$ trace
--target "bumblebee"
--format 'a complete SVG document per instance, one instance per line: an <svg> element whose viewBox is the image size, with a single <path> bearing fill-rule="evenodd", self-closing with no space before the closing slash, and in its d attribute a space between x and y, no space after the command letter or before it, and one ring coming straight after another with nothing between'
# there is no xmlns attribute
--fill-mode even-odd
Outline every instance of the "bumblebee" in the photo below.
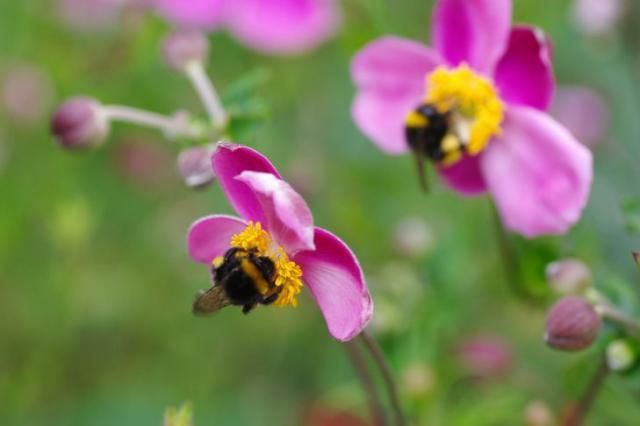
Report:
<svg viewBox="0 0 640 426"><path fill-rule="evenodd" d="M197 315L204 315L211 314L228 305L242 306L242 312L247 314L259 304L268 305L272 303L277 299L281 288L275 285L275 263L268 257L258 255L255 249L246 250L234 247L226 251L225 256L214 259L212 267L213 286L197 295L193 304L193 312Z"/></svg>
<svg viewBox="0 0 640 426"><path fill-rule="evenodd" d="M405 136L410 149L414 152L421 187L426 192L428 187L424 165L425 158L435 163L445 165L451 165L460 158L465 151L465 146L455 134L450 131L452 127L452 117L450 112L440 112L435 106L426 103L420 105L406 116L405 123Z"/></svg>

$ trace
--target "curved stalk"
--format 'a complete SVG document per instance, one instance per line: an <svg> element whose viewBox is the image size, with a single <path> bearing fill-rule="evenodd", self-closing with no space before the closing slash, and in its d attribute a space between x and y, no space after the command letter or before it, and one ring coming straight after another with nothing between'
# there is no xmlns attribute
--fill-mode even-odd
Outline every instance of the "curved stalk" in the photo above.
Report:
<svg viewBox="0 0 640 426"><path fill-rule="evenodd" d="M203 105L211 121L215 126L218 131L222 130L227 125L228 119L228 115L223 107L219 97L214 86L206 73L204 68L201 62L194 61L185 66L185 72L195 89L200 98Z"/></svg>
<svg viewBox="0 0 640 426"><path fill-rule="evenodd" d="M361 340L379 369L383 378L388 395L394 414L395 426L405 426L406 424L402 410L398 393L397 387L389 366L385 359L383 351L373 337L365 330L359 335Z"/></svg>
<svg viewBox="0 0 640 426"><path fill-rule="evenodd" d="M168 116L132 107L120 105L106 105L101 107L101 111L108 120L120 121L160 130L169 138L173 138L177 136L185 136L190 137L196 134L189 126L187 121L177 116Z"/></svg>
<svg viewBox="0 0 640 426"><path fill-rule="evenodd" d="M374 383L360 348L354 342L346 342L344 346L356 373L367 395L370 410L374 426L386 426L386 416Z"/></svg>

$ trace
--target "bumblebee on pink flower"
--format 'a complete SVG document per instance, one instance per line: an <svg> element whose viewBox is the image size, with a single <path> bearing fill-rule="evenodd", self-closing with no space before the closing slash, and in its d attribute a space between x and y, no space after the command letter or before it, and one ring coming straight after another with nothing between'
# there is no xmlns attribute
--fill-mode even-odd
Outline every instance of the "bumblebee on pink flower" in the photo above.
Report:
<svg viewBox="0 0 640 426"><path fill-rule="evenodd" d="M502 220L506 227L527 237L549 234L563 234L578 221L588 198L592 177L592 160L590 152L565 129L545 112L551 102L554 90L550 43L540 29L524 26L511 26L511 0L438 0L433 15L433 47L398 37L384 37L367 44L352 60L351 75L358 90L351 110L358 128L382 150L393 155L414 151L420 171L425 159L431 160L446 183L464 196L491 192Z"/></svg>
<svg viewBox="0 0 640 426"><path fill-rule="evenodd" d="M226 305L240 305L245 313L258 305L297 306L297 297L303 286L307 287L318 304L332 336L341 341L350 340L362 331L370 319L373 311L373 304L364 279L364 275L355 256L345 243L328 231L314 226L312 214L304 200L280 175L268 159L253 149L240 145L220 143L212 157L212 168L227 198L240 217L214 215L201 218L192 225L188 233L188 250L193 259L212 268L214 285L195 300L194 311L201 314L213 312Z"/></svg>

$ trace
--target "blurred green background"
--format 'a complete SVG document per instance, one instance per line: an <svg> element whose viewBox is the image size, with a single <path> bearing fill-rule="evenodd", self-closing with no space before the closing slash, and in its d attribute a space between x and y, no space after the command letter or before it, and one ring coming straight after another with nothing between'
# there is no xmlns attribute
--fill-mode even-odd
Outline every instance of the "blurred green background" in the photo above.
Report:
<svg viewBox="0 0 640 426"><path fill-rule="evenodd" d="M49 118L57 103L74 94L87 94L108 103L126 104L167 114L182 107L203 114L189 83L164 65L158 51L169 26L153 14L129 7L111 28L88 31L71 27L58 17L55 0L0 1L0 78L5 80L17 66L36 71L39 82L24 116L0 105L0 424L12 425L160 425L165 408L192 401L197 425L295 425L364 424L320 422L311 412L344 411L367 419L365 398L341 345L330 338L312 299L304 296L298 309L258 309L247 316L232 308L208 319L194 318L190 310L193 294L209 285L207 271L187 257L184 240L188 225L203 214L232 212L216 184L201 192L184 187L175 171L175 148L151 131L116 124L108 144L90 153L69 153L56 146L48 132ZM332 41L302 56L279 58L262 56L245 49L223 33L212 34L208 72L223 95L240 78L257 69L268 69L271 78L254 93L271 107L267 121L239 141L262 150L307 198L318 225L331 229L351 245L364 267L378 310L371 330L379 339L398 378L406 410L415 425L525 425L534 400L556 418L581 391L597 363L597 349L574 355L553 352L542 343L545 309L554 299L544 281L544 265L560 256L578 256L592 265L600 286L612 286L627 302L636 304L640 279L628 252L640 246L634 227L640 150L639 19L632 8L607 35L588 36L572 21L570 1L516 0L515 21L540 25L554 40L557 83L590 86L606 100L611 118L608 132L594 151L596 174L591 200L581 223L566 237L525 241L512 237L522 261L523 280L534 300L515 297L505 279L489 198L463 199L439 185L426 197L418 190L412 158L385 156L360 134L350 119L349 107L354 91L349 76L349 59L364 43L387 32L428 41L431 0L344 0L342 30ZM590 415L589 425L634 425L640 417L639 389L632 377L611 377ZM508 356L495 374L471 379L458 354L460 345L472 335L499 339ZM406 217L424 227L427 247L411 256L398 249L393 233ZM631 196L631 208L620 207Z"/></svg>

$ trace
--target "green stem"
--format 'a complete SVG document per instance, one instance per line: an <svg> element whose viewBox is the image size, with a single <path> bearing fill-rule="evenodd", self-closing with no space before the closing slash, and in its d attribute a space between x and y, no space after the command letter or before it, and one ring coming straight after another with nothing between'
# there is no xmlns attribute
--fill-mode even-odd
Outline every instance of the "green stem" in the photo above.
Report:
<svg viewBox="0 0 640 426"><path fill-rule="evenodd" d="M368 402L374 426L386 426L386 416L374 383L360 348L354 342L347 342L344 346L356 373L368 398Z"/></svg>
<svg viewBox="0 0 640 426"><path fill-rule="evenodd" d="M523 289L518 256L509 237L503 225L495 205L493 204L492 209L496 239L499 247L501 260L505 274L505 278L510 289L518 296L524 299L529 299L531 295Z"/></svg>
<svg viewBox="0 0 640 426"><path fill-rule="evenodd" d="M600 303L595 306L596 311L604 318L616 323L626 330L630 334L637 338L640 338L640 321L632 317L621 311L613 305Z"/></svg>
<svg viewBox="0 0 640 426"><path fill-rule="evenodd" d="M587 414L593 405L594 401L602 387L609 370L604 357L598 368L586 388L575 409L567 419L563 426L581 426Z"/></svg>
<svg viewBox="0 0 640 426"><path fill-rule="evenodd" d="M395 426L405 426L406 424L402 410L396 384L388 364L385 358L382 350L374 338L365 330L359 335L361 340L379 369L384 381L389 399L394 413Z"/></svg>

